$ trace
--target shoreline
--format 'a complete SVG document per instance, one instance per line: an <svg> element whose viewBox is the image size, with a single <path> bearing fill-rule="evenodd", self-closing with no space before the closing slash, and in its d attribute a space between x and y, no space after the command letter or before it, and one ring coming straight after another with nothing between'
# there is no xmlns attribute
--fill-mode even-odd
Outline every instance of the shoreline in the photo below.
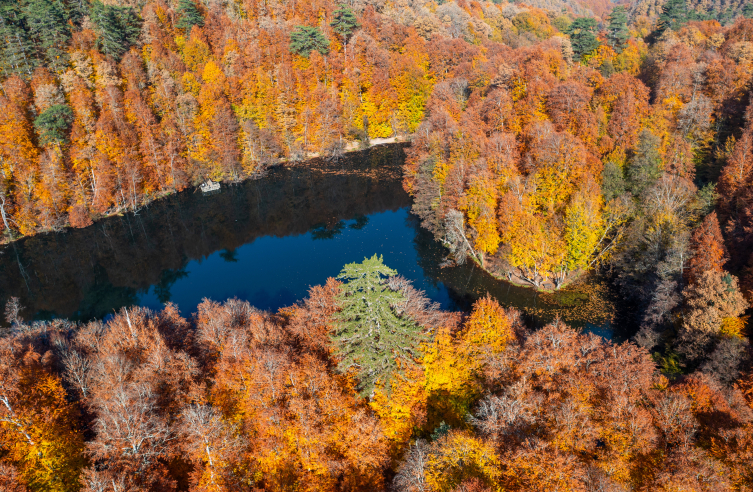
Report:
<svg viewBox="0 0 753 492"><path fill-rule="evenodd" d="M73 227L68 219L59 229L50 229L37 231L33 234L21 235L9 238L4 230L0 238L0 248L25 239L39 235L63 233L71 229L82 229L93 225L102 220L122 215L129 212L137 213L141 210L162 199L185 192L195 192L200 191L200 185L190 185L181 190L164 190L154 194L151 198L145 201L135 210L127 208L101 214L91 218L92 224L79 228ZM353 141L346 144L343 154L350 154L365 151L378 146L387 145L409 143L411 137L390 137L388 138L376 138L369 141L368 147L360 148L361 142ZM317 153L308 153L305 160L293 161L282 159L278 162L267 167L261 174L254 176L249 176L237 181L219 181L223 185L237 184L252 180L264 179L266 170L278 167L296 167L322 157Z"/></svg>
<svg viewBox="0 0 753 492"><path fill-rule="evenodd" d="M559 288L554 288L553 283L548 280L544 281L541 286L537 287L529 281L525 279L521 276L511 272L509 276L499 275L495 273L488 268L481 265L477 259L470 254L468 257L476 266L495 280L511 284L518 287L528 288L537 292L546 293L555 293L562 290L576 282L589 272L583 270L579 270L567 278ZM546 285L551 285L551 287L546 287Z"/></svg>

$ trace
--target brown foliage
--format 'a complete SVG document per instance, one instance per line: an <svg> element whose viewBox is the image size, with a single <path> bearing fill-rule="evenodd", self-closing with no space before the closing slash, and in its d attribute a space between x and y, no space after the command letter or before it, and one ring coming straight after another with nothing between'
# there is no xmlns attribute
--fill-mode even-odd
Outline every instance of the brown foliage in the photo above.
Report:
<svg viewBox="0 0 753 492"><path fill-rule="evenodd" d="M81 205L74 205L69 212L69 221L72 227L79 228L89 227L93 223L89 214L85 207Z"/></svg>
<svg viewBox="0 0 753 492"><path fill-rule="evenodd" d="M705 271L714 271L720 273L724 271L723 267L727 260L727 256L716 212L711 212L693 232L691 237L690 246L694 255L688 263L687 279L690 284L697 282Z"/></svg>

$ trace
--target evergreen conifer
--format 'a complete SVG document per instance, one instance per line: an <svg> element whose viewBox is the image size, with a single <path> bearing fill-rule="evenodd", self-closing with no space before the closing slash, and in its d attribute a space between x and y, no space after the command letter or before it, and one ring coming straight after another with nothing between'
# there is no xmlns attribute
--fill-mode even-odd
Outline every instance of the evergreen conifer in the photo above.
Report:
<svg viewBox="0 0 753 492"><path fill-rule="evenodd" d="M347 43L353 32L360 26L355 15L352 10L345 5L340 5L338 9L333 14L333 20L330 25L335 33L336 33Z"/></svg>
<svg viewBox="0 0 753 492"><path fill-rule="evenodd" d="M50 107L40 114L34 121L34 125L40 136L40 143L45 146L50 145L61 144L65 142L67 138L66 133L74 118L72 110L66 105L62 104L58 104Z"/></svg>
<svg viewBox="0 0 753 492"><path fill-rule="evenodd" d="M688 17L687 10L686 0L667 0L663 7L659 18L658 27L659 32L663 32L668 29L677 30L686 22Z"/></svg>
<svg viewBox="0 0 753 492"><path fill-rule="evenodd" d="M70 27L67 21L67 15L65 7L59 0L29 0L23 8L26 24L28 31L27 35L34 41L40 55L55 71L60 72L65 66L67 55L65 48L71 35Z"/></svg>
<svg viewBox="0 0 753 492"><path fill-rule="evenodd" d="M195 25L200 27L204 25L204 18L194 2L191 0L179 0L178 7L179 18L175 25L177 28L182 29L187 32L190 32L191 28Z"/></svg>
<svg viewBox="0 0 753 492"><path fill-rule="evenodd" d="M326 39L318 28L306 26L297 26L290 36L290 50L294 53L307 58L309 57L311 52L315 50L325 56L329 51L329 40Z"/></svg>
<svg viewBox="0 0 753 492"><path fill-rule="evenodd" d="M137 41L140 33L140 20L132 8L106 5L96 0L92 3L91 19L96 26L99 35L98 40L99 46L103 53L118 59Z"/></svg>
<svg viewBox="0 0 753 492"><path fill-rule="evenodd" d="M639 136L639 141L634 151L627 168L628 186L633 194L638 196L661 176L661 172L662 158L659 150L661 143L660 138L654 135L648 130L643 130Z"/></svg>
<svg viewBox="0 0 753 492"><path fill-rule="evenodd" d="M573 50L576 59L579 60L584 56L596 50L601 45L595 35L597 26L595 19L591 18L582 17L574 20L570 26L568 33L570 37Z"/></svg>
<svg viewBox="0 0 753 492"><path fill-rule="evenodd" d="M359 263L346 264L337 279L345 281L341 288L340 302L342 309L337 315L338 327L332 338L340 358L340 369L346 371L355 368L360 382L359 388L363 394L369 394L377 380L388 381L391 374L400 371L399 359L404 363L414 359L419 343L426 338L421 327L405 316L399 316L394 307L404 301L404 295L399 291L393 291L386 285L386 278L395 275L396 271L384 265L382 257L374 256Z"/></svg>
<svg viewBox="0 0 753 492"><path fill-rule="evenodd" d="M0 38L3 42L0 46L0 72L5 77L15 74L29 77L39 62L34 55L34 47L27 30L25 15L19 4L9 2L0 5Z"/></svg>
<svg viewBox="0 0 753 492"><path fill-rule="evenodd" d="M617 53L621 53L625 46L629 37L629 30L627 26L627 13L624 6L618 6L613 9L609 17L609 25L607 29L607 37L610 45Z"/></svg>

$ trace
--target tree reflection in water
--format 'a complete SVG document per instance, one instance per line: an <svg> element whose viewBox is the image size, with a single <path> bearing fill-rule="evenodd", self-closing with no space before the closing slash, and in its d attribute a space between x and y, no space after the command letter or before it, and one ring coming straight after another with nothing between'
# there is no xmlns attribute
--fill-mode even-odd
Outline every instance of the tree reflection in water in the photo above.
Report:
<svg viewBox="0 0 753 492"><path fill-rule="evenodd" d="M138 297L152 288L161 303L171 299L170 291L175 282L191 274L185 267L190 261L203 261L217 251L225 261L234 262L236 249L264 236L287 237L305 234L316 225L354 219L353 227L368 222L367 216L388 210L397 210L409 205L410 200L403 190L400 181L404 153L402 145L391 145L349 155L335 164L316 160L298 166L273 168L266 178L223 188L223 192L209 197L190 190L155 202L137 214L127 214L102 220L87 228L30 237L0 249L0 303L4 304L10 296L20 297L26 318L59 316L80 319L100 318L125 305L138 303ZM264 279L248 279L253 283Z"/></svg>
<svg viewBox="0 0 753 492"><path fill-rule="evenodd" d="M220 301L228 297L240 297L263 309L276 309L305 297L308 288L338 273L343 264L376 254L385 254L385 262L446 308L465 308L488 291L504 305L519 308L535 326L559 316L575 326L582 326L608 336L611 302L602 282L592 280L587 289L551 296L494 279L470 262L461 266L441 268L446 252L409 212L410 198L402 189L401 172L404 156L402 146L394 144L351 155L337 163L314 161L290 168L278 167L262 179L224 188L222 193L210 197L188 191L159 201L139 213L105 219L87 228L31 237L0 249L0 303L12 295L21 298L25 318L65 317L82 320L103 317L125 305L140 304L156 308L172 300L188 316L204 296Z"/></svg>

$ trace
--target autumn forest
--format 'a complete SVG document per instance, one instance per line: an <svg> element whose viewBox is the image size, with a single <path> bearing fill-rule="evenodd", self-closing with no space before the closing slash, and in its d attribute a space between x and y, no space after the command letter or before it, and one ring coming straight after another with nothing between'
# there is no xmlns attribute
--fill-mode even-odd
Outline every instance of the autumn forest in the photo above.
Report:
<svg viewBox="0 0 753 492"><path fill-rule="evenodd" d="M308 217L319 222L345 208L361 217L378 204L409 206L416 225L440 245L443 268L470 264L492 280L543 293L574 292L598 276L618 298L625 340L609 339L558 318L537 325L527 313L486 293L465 310L446 310L385 261L381 253L344 265L291 306L265 312L240 299L204 299L192 313L166 301L158 311L131 305L103 317L41 320L21 301L26 276L10 281L0 334L0 490L12 492L305 491L485 492L490 491L753 491L753 350L750 345L753 286L753 5L740 1L454 0L20 0L0 5L0 255L35 237L92 227L110 218L150 213L159 203L213 179L227 189L247 180L292 179L318 163L364 201L359 208L327 199L324 180L297 206L282 195L302 192L282 186L245 225L185 228L185 244L218 230L238 244L266 235L302 234ZM344 171L348 154L401 141L398 173L376 158L355 176ZM76 242L92 257L114 258L125 277L135 245L108 256L90 238L108 236L105 228ZM80 275L76 256L62 247L46 257L52 278ZM46 295L75 299L78 292L56 292L52 281ZM221 240L209 237L199 255L208 255ZM209 208L185 208L184 217ZM281 221L271 211L302 221ZM138 278L160 277L156 268Z"/></svg>

